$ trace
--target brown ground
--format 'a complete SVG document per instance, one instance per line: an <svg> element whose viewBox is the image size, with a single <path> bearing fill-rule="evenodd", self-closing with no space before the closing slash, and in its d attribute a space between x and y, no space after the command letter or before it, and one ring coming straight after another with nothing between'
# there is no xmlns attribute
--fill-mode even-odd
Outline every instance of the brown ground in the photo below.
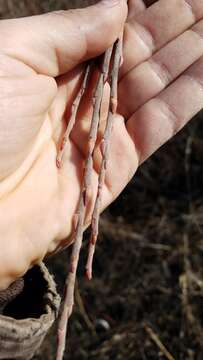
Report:
<svg viewBox="0 0 203 360"><path fill-rule="evenodd" d="M102 216L100 241L98 245L94 269L94 281L88 282L83 278L83 267L85 258L81 259L79 279L79 289L76 294L77 302L70 326L68 349L65 359L78 360L155 360L160 359L193 360L203 360L203 240L202 236L203 230L203 133L202 116L200 113L184 131L166 145L144 164L121 196ZM34 0L0 0L0 13L2 17L20 16L54 9L64 8L67 0ZM61 291L67 269L67 254L65 253L50 260L49 265L55 275ZM53 360L55 349L55 335L53 330L35 360ZM101 319L106 320L108 327L101 324ZM73 5L76 1L68 1Z"/></svg>

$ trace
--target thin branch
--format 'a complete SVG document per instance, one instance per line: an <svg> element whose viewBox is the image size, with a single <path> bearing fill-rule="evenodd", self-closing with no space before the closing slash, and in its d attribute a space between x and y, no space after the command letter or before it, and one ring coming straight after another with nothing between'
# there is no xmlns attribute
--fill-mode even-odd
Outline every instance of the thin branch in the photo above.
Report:
<svg viewBox="0 0 203 360"><path fill-rule="evenodd" d="M104 56L103 65L97 84L93 101L93 113L88 144L88 154L85 167L82 188L77 212L75 218L74 216L76 230L75 231L74 242L71 257L70 268L65 287L65 296L63 308L58 330L57 360L62 360L64 355L66 340L67 326L69 318L72 313L74 302L74 294L76 275L83 236L84 228L84 223L87 203L88 203L91 190L91 177L93 169L93 155L96 143L100 116L100 112L103 94L104 85L107 79L108 75L112 51L112 47L106 51ZM75 116L73 115L73 120Z"/></svg>
<svg viewBox="0 0 203 360"><path fill-rule="evenodd" d="M113 126L114 116L116 114L118 101L117 99L118 89L118 77L119 71L122 55L122 39L118 39L114 46L114 59L112 67L111 78L111 88L109 110L108 117L106 127L101 145L102 158L102 162L99 175L97 195L92 217L92 229L89 247L88 257L86 267L86 274L89 280L92 278L92 271L93 259L95 251L96 244L98 236L99 226L99 220L101 208L102 192L105 180L106 171L108 158L109 156L110 140Z"/></svg>
<svg viewBox="0 0 203 360"><path fill-rule="evenodd" d="M162 342L159 337L154 331L152 328L146 325L145 328L146 332L147 332L151 339L157 346L160 350L165 356L168 360L175 360L175 359L171 353L170 353Z"/></svg>
<svg viewBox="0 0 203 360"><path fill-rule="evenodd" d="M58 168L61 168L62 164L63 157L65 152L68 140L71 132L75 123L77 114L82 97L87 87L91 68L91 64L88 64L86 68L84 77L82 85L72 105L71 110L70 118L64 135L63 137L61 146L58 153L56 163Z"/></svg>

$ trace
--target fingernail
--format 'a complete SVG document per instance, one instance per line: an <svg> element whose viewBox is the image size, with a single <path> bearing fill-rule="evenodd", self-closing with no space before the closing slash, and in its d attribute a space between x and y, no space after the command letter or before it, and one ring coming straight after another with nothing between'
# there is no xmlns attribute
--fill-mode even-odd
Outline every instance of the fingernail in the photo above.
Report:
<svg viewBox="0 0 203 360"><path fill-rule="evenodd" d="M103 5L112 7L110 6L113 6L118 5L121 1L122 0L102 0L101 3Z"/></svg>

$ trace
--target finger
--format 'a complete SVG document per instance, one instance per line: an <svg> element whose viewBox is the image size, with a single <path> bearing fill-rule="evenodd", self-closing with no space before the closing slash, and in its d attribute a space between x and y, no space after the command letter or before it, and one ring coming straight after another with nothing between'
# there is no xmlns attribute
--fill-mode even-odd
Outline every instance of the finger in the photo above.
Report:
<svg viewBox="0 0 203 360"><path fill-rule="evenodd" d="M22 61L34 69L36 72L51 76L57 76L66 72L85 60L96 56L104 52L117 38L123 26L127 13L126 1L122 0L104 0L93 6L83 9L56 12L22 19L7 20L0 22L0 35L1 51L6 54Z"/></svg>
<svg viewBox="0 0 203 360"><path fill-rule="evenodd" d="M146 8L146 6L143 0L129 0L128 3L128 17L127 19L128 21L133 18L142 11L144 11Z"/></svg>
<svg viewBox="0 0 203 360"><path fill-rule="evenodd" d="M127 128L130 135L134 141L135 147L135 152L139 154L140 163L142 162L180 130L191 118L201 110L203 102L203 57L190 67L185 73L166 89L157 97L151 100L143 106L131 117L127 123Z"/></svg>
<svg viewBox="0 0 203 360"><path fill-rule="evenodd" d="M123 107L119 109L121 114L128 118L141 106L147 101L156 96L176 78L203 55L203 19L201 21L165 46L147 61L140 64L133 69L124 76L119 85L119 97L121 101L124 97L126 102L120 101L120 102ZM126 88L128 92L128 96L126 98Z"/></svg>
<svg viewBox="0 0 203 360"><path fill-rule="evenodd" d="M128 21L132 18L134 17L142 11L143 11L148 7L150 6L158 0L128 0Z"/></svg>
<svg viewBox="0 0 203 360"><path fill-rule="evenodd" d="M182 33L203 17L203 0L160 0L144 11L139 14L129 21L127 23L125 27L124 42L124 62L122 67L120 76L122 77L135 66L151 57L151 55L167 43Z"/></svg>

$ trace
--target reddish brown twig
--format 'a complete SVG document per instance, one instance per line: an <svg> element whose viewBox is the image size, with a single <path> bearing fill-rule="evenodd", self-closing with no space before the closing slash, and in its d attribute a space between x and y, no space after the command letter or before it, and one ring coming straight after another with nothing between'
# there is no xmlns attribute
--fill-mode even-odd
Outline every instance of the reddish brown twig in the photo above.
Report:
<svg viewBox="0 0 203 360"><path fill-rule="evenodd" d="M75 283L80 251L81 250L84 228L84 224L86 208L91 191L91 177L93 169L93 155L96 142L100 116L100 112L103 94L104 85L108 75L112 51L112 47L105 52L102 70L99 76L95 92L93 104L93 113L88 145L88 153L84 173L84 178L77 213L75 217L75 226L76 226L73 246L70 264L70 268L65 287L65 296L63 308L58 330L58 337L57 360L62 360L65 350L67 326L69 318L72 312L74 303L74 293ZM74 124L75 113L74 109L73 116L73 122ZM77 101L77 108L79 105Z"/></svg>
<svg viewBox="0 0 203 360"><path fill-rule="evenodd" d="M61 168L62 164L63 157L66 147L69 137L75 123L78 110L82 97L85 91L87 86L90 73L91 65L92 64L88 64L86 68L84 78L82 84L78 93L72 105L71 110L70 118L64 135L62 141L61 146L58 153L56 163L58 168Z"/></svg>
<svg viewBox="0 0 203 360"><path fill-rule="evenodd" d="M103 138L101 145L102 158L102 162L99 175L97 195L93 212L92 219L92 229L89 247L88 257L86 267L86 274L89 280L92 278L92 267L95 248L98 236L99 224L99 220L101 208L102 192L105 180L106 168L109 155L110 138L111 136L114 118L114 116L117 110L118 77L121 60L122 54L122 41L118 40L115 44L114 49L114 59L111 74L110 84L111 86L110 100L108 116L105 132Z"/></svg>
<svg viewBox="0 0 203 360"><path fill-rule="evenodd" d="M103 96L104 85L108 77L110 63L113 46L105 52L102 68L97 85L95 93L93 100L94 109L92 118L90 131L88 143L88 152L85 170L84 179L84 201L86 207L91 197L91 177L93 169L93 156L95 148L97 138L97 134L99 125L101 105Z"/></svg>

